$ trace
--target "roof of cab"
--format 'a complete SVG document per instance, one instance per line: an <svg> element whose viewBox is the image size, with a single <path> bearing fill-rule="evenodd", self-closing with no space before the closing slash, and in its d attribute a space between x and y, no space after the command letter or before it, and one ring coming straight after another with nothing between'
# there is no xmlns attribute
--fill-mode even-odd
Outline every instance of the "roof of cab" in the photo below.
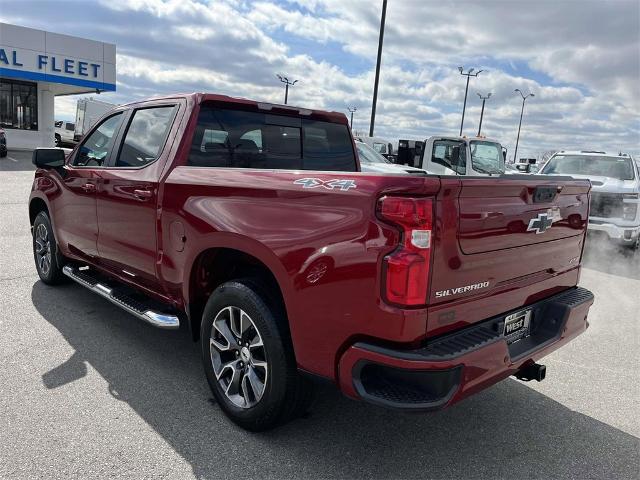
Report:
<svg viewBox="0 0 640 480"><path fill-rule="evenodd" d="M180 93L168 95L158 96L132 102L126 105L133 105L149 101L166 100L181 98L190 99L196 103L209 102L247 107L252 110L259 110L282 115L293 114L336 123L348 124L345 114L340 112L311 109L295 106L270 103L238 97L234 97L218 94L199 92L192 93Z"/></svg>
<svg viewBox="0 0 640 480"><path fill-rule="evenodd" d="M465 141L481 141L494 143L501 144L498 140L491 139L484 136L456 136L454 135L450 136L444 135L439 136L432 136L426 139L425 142L433 140L442 140Z"/></svg>

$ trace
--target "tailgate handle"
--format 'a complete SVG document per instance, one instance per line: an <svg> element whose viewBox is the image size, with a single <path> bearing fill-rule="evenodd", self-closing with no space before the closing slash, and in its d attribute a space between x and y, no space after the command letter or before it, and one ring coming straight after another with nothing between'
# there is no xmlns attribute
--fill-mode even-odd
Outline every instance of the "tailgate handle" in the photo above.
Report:
<svg viewBox="0 0 640 480"><path fill-rule="evenodd" d="M559 185L555 186L541 186L535 187L533 197L533 203L548 203L552 202L561 191L563 187Z"/></svg>

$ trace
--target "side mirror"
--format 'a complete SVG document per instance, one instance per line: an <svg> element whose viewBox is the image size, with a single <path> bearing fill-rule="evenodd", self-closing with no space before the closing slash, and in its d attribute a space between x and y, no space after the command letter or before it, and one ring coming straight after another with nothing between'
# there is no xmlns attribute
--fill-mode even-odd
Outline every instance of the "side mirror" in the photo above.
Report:
<svg viewBox="0 0 640 480"><path fill-rule="evenodd" d="M507 148L503 147L502 148L502 153L504 162L506 163L507 159L507 155L508 151Z"/></svg>
<svg viewBox="0 0 640 480"><path fill-rule="evenodd" d="M65 154L63 150L58 148L38 148L33 151L32 158L32 162L36 167L46 169L59 168L65 165Z"/></svg>

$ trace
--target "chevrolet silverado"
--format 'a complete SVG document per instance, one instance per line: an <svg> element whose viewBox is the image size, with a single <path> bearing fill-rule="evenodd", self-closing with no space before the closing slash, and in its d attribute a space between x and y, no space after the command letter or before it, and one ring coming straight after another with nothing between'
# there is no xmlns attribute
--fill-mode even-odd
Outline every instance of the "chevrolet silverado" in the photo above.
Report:
<svg viewBox="0 0 640 480"><path fill-rule="evenodd" d="M346 117L339 113L270 104L212 94L188 94L146 100L115 108L98 121L68 156L56 149L37 149L32 156L36 169L29 206L35 264L41 281L52 286L69 278L157 328L175 329L182 325L200 346L205 375L220 408L235 422L248 430L266 430L306 412L313 397L315 378L327 379L352 398L400 410L429 411L449 406L511 375L523 380L543 380L546 367L535 362L585 331L592 293L577 286L588 215L590 183L585 180L518 175L483 177L362 173Z"/></svg>

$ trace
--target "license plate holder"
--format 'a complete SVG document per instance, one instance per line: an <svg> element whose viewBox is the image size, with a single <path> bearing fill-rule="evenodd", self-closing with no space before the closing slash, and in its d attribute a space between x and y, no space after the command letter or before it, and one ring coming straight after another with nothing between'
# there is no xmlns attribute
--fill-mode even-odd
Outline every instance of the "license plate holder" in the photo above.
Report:
<svg viewBox="0 0 640 480"><path fill-rule="evenodd" d="M526 309L509 315L505 317L503 334L508 344L512 343L528 336L529 334L532 311L531 309Z"/></svg>

